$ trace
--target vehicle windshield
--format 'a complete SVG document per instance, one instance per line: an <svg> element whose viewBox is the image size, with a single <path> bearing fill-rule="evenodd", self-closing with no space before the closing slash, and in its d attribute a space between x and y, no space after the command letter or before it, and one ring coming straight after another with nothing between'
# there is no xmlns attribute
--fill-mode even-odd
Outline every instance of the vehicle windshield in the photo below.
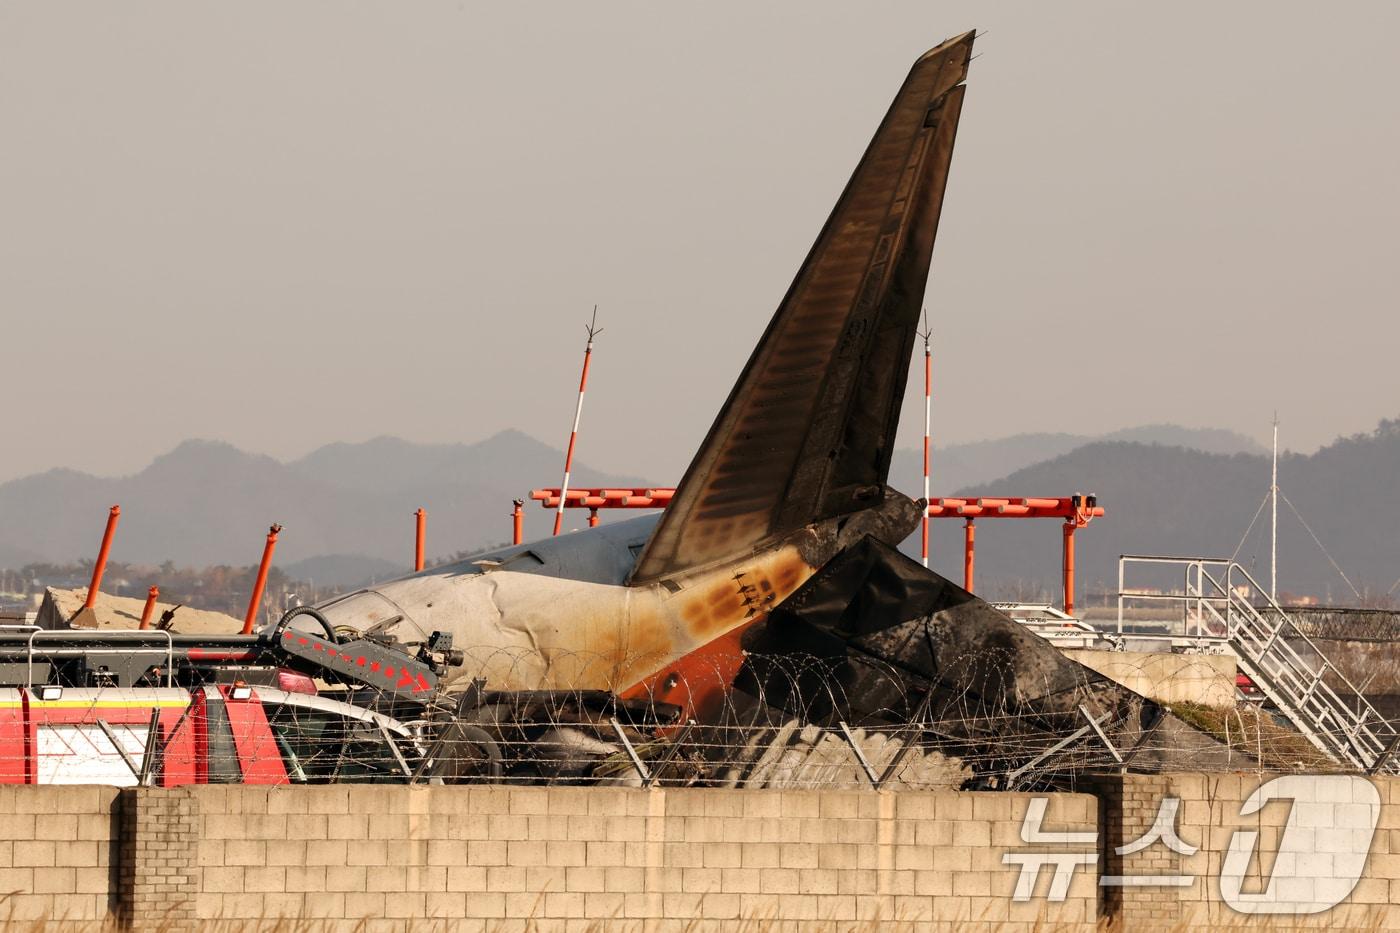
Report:
<svg viewBox="0 0 1400 933"><path fill-rule="evenodd" d="M351 635L367 637L390 646L420 645L426 641L427 633L393 602L378 592L367 590L349 594L318 608L339 635ZM299 628L307 624L320 628L310 617L297 617L292 620L292 626Z"/></svg>
<svg viewBox="0 0 1400 933"><path fill-rule="evenodd" d="M402 782L406 777L399 755L376 723L344 716L333 712L287 704L274 705L268 704L268 720L286 762L288 776L295 783L366 782Z"/></svg>

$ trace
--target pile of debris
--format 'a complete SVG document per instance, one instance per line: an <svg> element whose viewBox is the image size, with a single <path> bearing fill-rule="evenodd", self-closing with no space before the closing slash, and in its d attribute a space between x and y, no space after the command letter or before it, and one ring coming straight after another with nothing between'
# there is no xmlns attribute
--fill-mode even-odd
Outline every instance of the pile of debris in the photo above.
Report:
<svg viewBox="0 0 1400 933"><path fill-rule="evenodd" d="M115 596L99 592L93 607L85 607L87 588L67 589L47 587L34 623L42 629L84 628L89 629L136 629L140 623L145 605L144 599ZM242 629L242 621L223 613L175 604L156 602L151 624L171 628L175 631L196 634L236 634Z"/></svg>

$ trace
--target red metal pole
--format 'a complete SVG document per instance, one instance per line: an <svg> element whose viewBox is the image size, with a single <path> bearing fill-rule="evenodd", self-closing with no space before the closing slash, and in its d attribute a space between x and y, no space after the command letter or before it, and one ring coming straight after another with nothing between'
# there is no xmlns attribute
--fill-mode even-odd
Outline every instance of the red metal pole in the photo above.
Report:
<svg viewBox="0 0 1400 933"><path fill-rule="evenodd" d="M109 515L98 555L85 599L84 608L90 608L94 606L108 559L115 531L120 518L121 510L119 505L115 505L110 508Z"/></svg>
<svg viewBox="0 0 1400 933"><path fill-rule="evenodd" d="M598 507L592 507L590 511L588 522L589 527L596 527L599 523Z"/></svg>
<svg viewBox="0 0 1400 933"><path fill-rule="evenodd" d="M143 610L139 626L139 629L146 630L150 628L151 621L159 594L159 590L157 586L151 586L148 591L148 595Z"/></svg>
<svg viewBox="0 0 1400 933"><path fill-rule="evenodd" d="M278 524L272 524L266 539L265 547L241 632L243 634L251 634L262 597L276 544L278 536L283 527Z"/></svg>
<svg viewBox="0 0 1400 933"><path fill-rule="evenodd" d="M975 553L975 524L973 518L966 518L965 525L964 581L964 589L971 593L974 587Z"/></svg>
<svg viewBox="0 0 1400 933"><path fill-rule="evenodd" d="M594 338L601 331L595 328L597 306L595 305L593 315L593 322L588 325L588 340L586 345L575 415L566 455L560 500L553 527L553 534L558 535L561 530L570 477L572 460L576 444L576 439L580 422Z"/></svg>
<svg viewBox="0 0 1400 933"><path fill-rule="evenodd" d="M426 511L420 508L415 511L416 523L416 538L414 571L418 572L424 570L425 560L425 539Z"/></svg>
<svg viewBox="0 0 1400 933"><path fill-rule="evenodd" d="M1062 559L1063 581L1063 596L1064 612L1068 615L1074 615L1074 603L1075 583L1074 578L1075 564L1074 533L1078 524L1073 520L1067 520L1063 525L1063 552Z"/></svg>
<svg viewBox="0 0 1400 933"><path fill-rule="evenodd" d="M513 502L513 544L520 545L523 541L523 499L515 499Z"/></svg>

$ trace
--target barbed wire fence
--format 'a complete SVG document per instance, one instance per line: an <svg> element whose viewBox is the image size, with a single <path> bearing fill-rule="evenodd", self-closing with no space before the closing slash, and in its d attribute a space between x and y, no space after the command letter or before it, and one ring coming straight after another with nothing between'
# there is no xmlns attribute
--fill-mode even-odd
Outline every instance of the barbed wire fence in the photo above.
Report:
<svg viewBox="0 0 1400 933"><path fill-rule="evenodd" d="M211 685L164 688L64 688L61 701L30 703L31 734L12 742L0 726L0 771L44 783L472 783L775 788L914 789L953 788L1038 789L1123 770L1334 771L1343 769L1258 701L1148 703L1126 706L1106 700L1105 680L1086 668L1073 686L1029 679L1010 653L990 650L955 658L931 681L869 656L714 656L644 687L633 686L646 658L625 663L588 653L492 649L467 650L466 674L421 702L334 678L314 682L314 694L254 683L238 701ZM1218 665L1178 654L1177 683L1214 684L1216 700L1234 684L1222 682ZM1139 671L1120 665L1119 679L1147 683L1162 672L1145 661ZM1162 729L1168 719L1184 723L1200 742L1182 742L1182 732Z"/></svg>
<svg viewBox="0 0 1400 933"><path fill-rule="evenodd" d="M1285 609L1299 629L1310 638L1318 640L1366 642L1376 642L1388 644L1400 644L1400 609L1335 607L1290 606Z"/></svg>

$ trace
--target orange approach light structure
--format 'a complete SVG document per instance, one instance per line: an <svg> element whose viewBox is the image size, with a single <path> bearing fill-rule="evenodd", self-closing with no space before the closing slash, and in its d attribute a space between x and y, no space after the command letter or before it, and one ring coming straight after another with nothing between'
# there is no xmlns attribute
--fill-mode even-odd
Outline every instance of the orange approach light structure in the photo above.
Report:
<svg viewBox="0 0 1400 933"><path fill-rule="evenodd" d="M245 635L252 633L268 576L279 533L283 530L281 524L273 524L269 529L262 558L259 567L241 633Z"/></svg>
<svg viewBox="0 0 1400 933"><path fill-rule="evenodd" d="M594 527L599 523L598 509L650 509L663 508L670 502L675 490L671 488L593 488L585 489L569 488L564 493L564 503L561 507L561 490L557 487L532 490L529 495L530 499L541 502L546 509L555 510L556 516L561 515L563 508L586 508L590 510L588 525ZM517 544L522 542L520 524L517 520L514 539Z"/></svg>
<svg viewBox="0 0 1400 933"><path fill-rule="evenodd" d="M415 511L415 547L414 572L421 572L425 565L425 537L427 512L421 507Z"/></svg>
<svg viewBox="0 0 1400 933"><path fill-rule="evenodd" d="M113 505L110 509L99 551L93 570L88 590L85 597L84 608L90 609L94 607L109 557L115 532L121 515L121 509L119 505Z"/></svg>
<svg viewBox="0 0 1400 933"><path fill-rule="evenodd" d="M975 581L975 540L977 519L1063 519L1062 580L1065 612L1072 615L1074 607L1074 532L1106 513L1095 496L1076 494L1065 497L991 497L930 499L927 509L927 518L964 519L964 588L972 593ZM590 510L589 526L597 525L599 509L645 509L664 508L673 496L675 489L653 487L568 489L561 494L560 487L533 489L528 496L558 514L565 508L586 508ZM517 499L515 543L521 543L519 524L520 507Z"/></svg>
<svg viewBox="0 0 1400 933"><path fill-rule="evenodd" d="M1075 587L1074 572L1074 531L1106 513L1094 495L1077 494L1067 497L1033 498L942 498L929 501L928 512L929 518L960 518L964 520L964 588L972 593L974 585L976 519L981 518L1063 519L1062 578L1064 612L1073 616Z"/></svg>
<svg viewBox="0 0 1400 933"><path fill-rule="evenodd" d="M147 597L143 609L138 629L143 630L149 630L159 595L159 588L153 585L149 587Z"/></svg>

